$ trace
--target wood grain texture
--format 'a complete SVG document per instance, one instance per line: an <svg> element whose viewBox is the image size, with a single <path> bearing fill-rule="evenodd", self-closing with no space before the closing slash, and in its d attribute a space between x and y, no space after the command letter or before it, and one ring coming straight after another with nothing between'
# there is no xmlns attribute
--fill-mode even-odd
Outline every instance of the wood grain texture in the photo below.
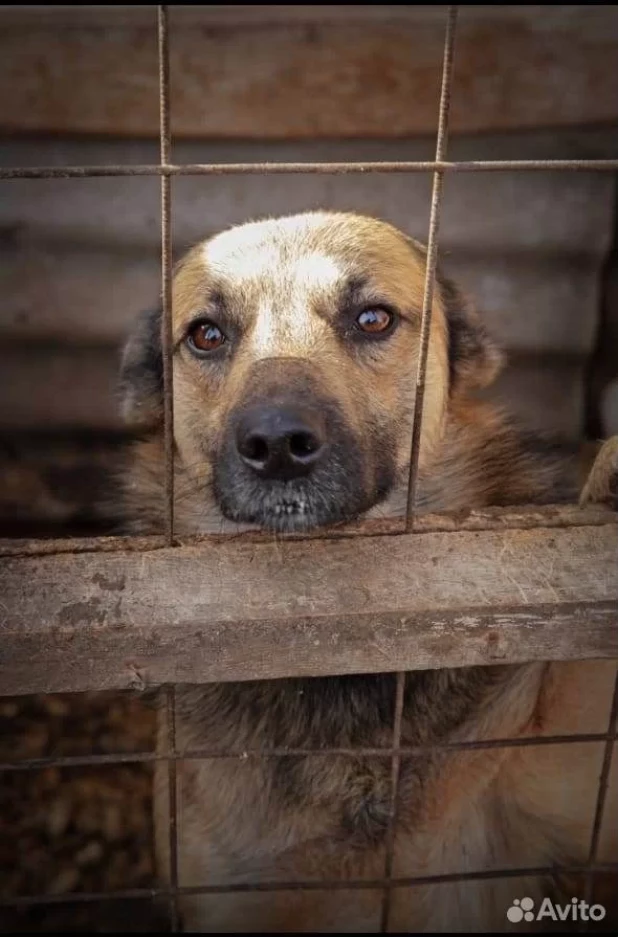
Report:
<svg viewBox="0 0 618 937"><path fill-rule="evenodd" d="M71 429L95 431L122 429L117 393L118 373L120 357L118 348L92 347L75 348L42 344L30 347L27 343L15 344L0 347L0 427L4 430L27 429L60 430Z"/></svg>
<svg viewBox="0 0 618 937"><path fill-rule="evenodd" d="M139 687L166 682L203 682L384 671L524 661L618 657L618 526L610 524L570 528L471 531L317 541L207 543L152 552L63 555L4 560L0 571L1 617L0 694Z"/></svg>
<svg viewBox="0 0 618 937"><path fill-rule="evenodd" d="M224 21L206 17L195 21L171 17L172 130L177 137L205 139L277 139L401 137L435 133L444 28L444 8L429 15L377 16L370 22L362 16L307 18L255 16ZM591 12L586 6L564 8L562 15L546 16L543 8L520 14L512 6L509 14L467 15L463 7L458 32L451 128L454 133L610 122L618 117L618 9L612 5ZM98 27L79 17L72 21L66 10L60 19L7 16L0 34L0 89L0 129L16 132L89 133L152 137L158 134L157 53L154 17L122 22L99 13Z"/></svg>

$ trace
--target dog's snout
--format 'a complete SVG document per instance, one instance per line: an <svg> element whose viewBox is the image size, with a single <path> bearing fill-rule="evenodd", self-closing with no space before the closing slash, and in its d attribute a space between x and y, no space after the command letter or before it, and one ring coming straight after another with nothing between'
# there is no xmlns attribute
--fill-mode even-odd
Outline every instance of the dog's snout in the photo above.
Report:
<svg viewBox="0 0 618 937"><path fill-rule="evenodd" d="M269 405L254 408L244 414L236 429L236 446L242 461L262 478L285 481L307 475L313 470L324 454L326 443L324 422L316 412L296 408Z"/></svg>

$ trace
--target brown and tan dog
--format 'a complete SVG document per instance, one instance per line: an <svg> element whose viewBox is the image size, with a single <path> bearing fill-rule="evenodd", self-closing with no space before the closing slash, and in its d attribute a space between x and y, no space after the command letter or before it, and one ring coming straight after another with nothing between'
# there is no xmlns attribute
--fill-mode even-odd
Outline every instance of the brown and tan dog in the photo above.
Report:
<svg viewBox="0 0 618 937"><path fill-rule="evenodd" d="M425 249L386 223L356 215L317 212L241 225L196 246L177 267L173 288L174 391L177 529L184 534L256 525L275 531L303 530L372 514L401 514L405 497L425 266ZM179 762L179 873L181 885L382 878L389 805L389 759L309 757ZM586 860L603 745L581 744L512 748L403 759L394 874L400 877L540 866ZM575 464L546 442L514 426L502 413L474 399L474 390L493 381L502 359L476 314L451 282L439 277L434 302L420 458L420 506L435 511L499 504L577 500ZM402 740L407 744L606 730L616 665L614 661L415 672L407 676ZM382 745L389 743L393 717L394 677L374 675L178 688L178 745L218 749ZM185 929L212 932L369 932L378 930L382 892L342 889L191 896L180 902ZM125 350L122 373L126 418L144 427L125 480L126 509L132 532L161 530L163 478L161 312L142 317ZM395 889L391 929L411 931L516 931L534 925L509 923L505 913L516 897L540 898L552 885L546 881L526 876ZM156 776L155 814L161 875L167 875L167 773L163 766ZM618 805L611 794L601 856L618 859Z"/></svg>

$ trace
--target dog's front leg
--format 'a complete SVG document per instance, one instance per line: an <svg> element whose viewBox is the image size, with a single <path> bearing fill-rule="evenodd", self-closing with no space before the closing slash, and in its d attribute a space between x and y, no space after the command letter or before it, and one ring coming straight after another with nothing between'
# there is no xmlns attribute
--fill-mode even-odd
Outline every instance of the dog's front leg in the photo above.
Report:
<svg viewBox="0 0 618 937"><path fill-rule="evenodd" d="M582 490L579 501L581 506L593 503L607 503L618 509L618 436L613 436L604 442L597 454Z"/></svg>

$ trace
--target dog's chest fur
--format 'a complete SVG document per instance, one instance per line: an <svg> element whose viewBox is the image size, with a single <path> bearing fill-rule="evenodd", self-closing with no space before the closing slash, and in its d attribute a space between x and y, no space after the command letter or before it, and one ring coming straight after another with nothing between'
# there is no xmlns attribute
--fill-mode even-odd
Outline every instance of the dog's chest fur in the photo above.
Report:
<svg viewBox="0 0 618 937"><path fill-rule="evenodd" d="M242 780L237 793L242 800L250 797L266 821L271 808L277 815L302 817L305 810L327 816L328 834L336 844L362 848L380 846L387 830L391 795L391 757L319 754L322 749L388 749L392 746L395 691L395 675L371 675L359 677L322 678L179 688L177 721L181 745L223 750L251 759L257 751L277 750L277 755L252 764L254 789L248 793ZM408 673L406 678L402 746L429 746L464 732L467 723L516 676L517 669L494 667ZM439 757L428 751L403 759L401 773L406 822L413 825L422 811L423 786L439 768ZM316 755L280 754L285 749L315 750ZM231 786L225 796L233 797Z"/></svg>

